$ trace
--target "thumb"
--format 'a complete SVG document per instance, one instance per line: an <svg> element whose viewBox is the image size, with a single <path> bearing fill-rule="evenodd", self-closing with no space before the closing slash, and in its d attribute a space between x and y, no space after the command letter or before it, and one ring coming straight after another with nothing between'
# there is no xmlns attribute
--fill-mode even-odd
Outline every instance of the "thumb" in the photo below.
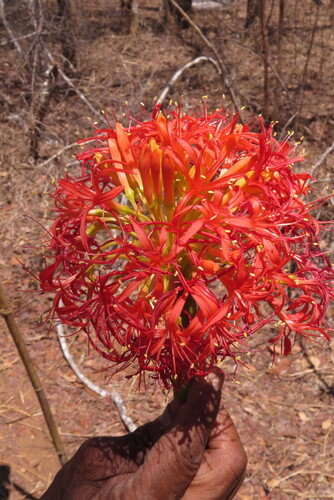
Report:
<svg viewBox="0 0 334 500"><path fill-rule="evenodd" d="M223 373L217 370L206 380L202 378L196 378L191 386L185 402L178 411L170 430L158 440L147 455L143 464L130 479L136 486L141 485L142 491L138 493L138 498L144 498L148 500L172 500L181 498L195 475L202 461L203 455L219 410L223 380Z"/></svg>

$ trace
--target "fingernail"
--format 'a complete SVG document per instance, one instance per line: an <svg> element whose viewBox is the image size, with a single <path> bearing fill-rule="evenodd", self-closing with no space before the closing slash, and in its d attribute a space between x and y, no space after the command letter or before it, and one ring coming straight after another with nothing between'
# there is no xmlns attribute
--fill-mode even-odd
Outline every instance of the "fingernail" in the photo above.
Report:
<svg viewBox="0 0 334 500"><path fill-rule="evenodd" d="M224 377L225 379L224 373L218 367L214 367L212 371L206 378L206 379L213 387L216 391L220 391L222 388L224 381Z"/></svg>

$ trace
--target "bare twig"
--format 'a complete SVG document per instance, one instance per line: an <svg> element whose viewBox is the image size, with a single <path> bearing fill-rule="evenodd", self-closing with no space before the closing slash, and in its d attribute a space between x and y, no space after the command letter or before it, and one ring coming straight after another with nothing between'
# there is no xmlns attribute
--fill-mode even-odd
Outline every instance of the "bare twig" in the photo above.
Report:
<svg viewBox="0 0 334 500"><path fill-rule="evenodd" d="M94 114L100 118L101 116L101 112L94 107L93 105L75 85L73 82L64 72L59 66L57 66L58 69L58 73L63 79L77 94ZM56 65L55 61L52 55L48 49L46 49L47 53L49 59L52 64Z"/></svg>
<svg viewBox="0 0 334 500"><path fill-rule="evenodd" d="M55 422L45 393L35 368L28 352L26 345L11 311L2 285L0 283L0 315L2 315L6 322L10 333L11 334L29 377L38 398L53 443L61 464L64 465L67 461L66 453Z"/></svg>
<svg viewBox="0 0 334 500"><path fill-rule="evenodd" d="M162 103L166 97L170 89L182 74L185 70L201 62L211 62L215 67L218 73L221 75L221 70L217 63L217 61L212 58L205 56L200 56L185 64L180 68L176 71L163 90L157 100L157 103Z"/></svg>
<svg viewBox="0 0 334 500"><path fill-rule="evenodd" d="M4 6L4 1L0 0L0 15L4 26L9 36L11 41L20 55L23 57L24 56L23 51L20 44L19 45L17 37L14 34L6 18Z"/></svg>
<svg viewBox="0 0 334 500"><path fill-rule="evenodd" d="M57 0L58 7L58 11L57 20L59 24L60 32L60 39L62 50L62 54L64 58L64 68L66 72L70 75L74 74L77 63L75 38L74 26L71 9L71 2L68 0Z"/></svg>
<svg viewBox="0 0 334 500"><path fill-rule="evenodd" d="M32 123L30 139L30 151L36 161L39 156L39 142L43 121L46 114L53 94L55 81L57 73L57 67L50 64L45 73L45 78L41 86L41 89L39 94L38 103L36 104L32 119L33 123Z"/></svg>
<svg viewBox="0 0 334 500"><path fill-rule="evenodd" d="M256 18L260 18L260 0L247 0L247 11L245 24L245 28L246 30L252 26L255 22Z"/></svg>
<svg viewBox="0 0 334 500"><path fill-rule="evenodd" d="M100 118L101 116L101 112L94 107L91 103L84 95L66 75L62 70L62 69L58 67L58 72L64 80L77 94L94 114Z"/></svg>
<svg viewBox="0 0 334 500"><path fill-rule="evenodd" d="M276 69L270 62L268 59L267 64L268 62L268 66L272 71L277 80L280 84L285 93L286 96L290 104L291 103L292 105L292 102L289 95L289 92L285 84L280 75Z"/></svg>
<svg viewBox="0 0 334 500"><path fill-rule="evenodd" d="M294 124L294 129L298 128L297 127L297 122L298 116L302 107L305 86L307 73L314 41L319 16L320 6L322 4L317 4L315 17L312 29L311 37L309 47L306 55L306 59L300 84L300 89L298 99L296 114L296 118Z"/></svg>
<svg viewBox="0 0 334 500"><path fill-rule="evenodd" d="M282 53L282 46L284 38L284 16L285 4L285 0L279 0L279 17L278 21L277 42L277 72L280 77L281 77L282 73L282 64L283 60Z"/></svg>
<svg viewBox="0 0 334 500"><path fill-rule="evenodd" d="M273 73L275 77L280 84L285 93L285 95L288 101L291 105L292 106L293 104L290 97L288 89L280 75L278 73L275 67L271 63L269 59L267 61L268 66ZM264 61L264 56L261 52L257 51L256 51L249 46L245 45L241 45L240 43L237 45L241 46L243 50L246 50L259 57Z"/></svg>
<svg viewBox="0 0 334 500"><path fill-rule="evenodd" d="M281 141L283 138L288 127L296 117L297 115L297 113L294 113L289 119L286 123L282 129L279 137L279 141Z"/></svg>
<svg viewBox="0 0 334 500"><path fill-rule="evenodd" d="M111 398L117 409L121 419L124 425L129 432L136 430L136 426L128 415L122 398L117 391L107 391L101 388L95 384L84 375L79 368L75 362L70 352L66 341L66 337L64 333L63 325L60 322L56 327L58 337L63 354L66 360L76 375L88 388L102 397L111 397Z"/></svg>
<svg viewBox="0 0 334 500"><path fill-rule="evenodd" d="M67 150L79 145L77 141L66 146L59 150L53 155L49 158L43 162L38 164L36 168L40 168L44 167L50 163L58 157ZM92 139L85 141L85 144L87 144L95 141L95 139Z"/></svg>
<svg viewBox="0 0 334 500"><path fill-rule="evenodd" d="M40 0L27 0L29 15L35 30L35 35L30 45L28 53L28 62L30 70L31 101L30 102L30 152L36 161L38 158L39 140L40 138L43 120L47 112L54 86L55 65L46 64L43 58L44 54L44 46L41 38L44 21L43 11ZM45 73L41 84L39 83L41 74ZM29 58L30 53L32 56Z"/></svg>
<svg viewBox="0 0 334 500"><path fill-rule="evenodd" d="M317 168L325 161L326 157L334 151L334 142L333 142L320 157L319 159L315 164L313 168L313 173L316 168Z"/></svg>
<svg viewBox="0 0 334 500"><path fill-rule="evenodd" d="M313 362L307 351L307 349L301 336L298 337L299 344L302 350L302 353L309 365L313 370L315 374L319 380L322 384L327 393L332 395L333 397L334 395L334 384L329 384L324 378L322 374L317 368Z"/></svg>
<svg viewBox="0 0 334 500"><path fill-rule="evenodd" d="M278 83L282 83L282 68L283 62L282 49L284 37L284 18L285 0L279 0L279 14L277 32L277 70L276 72L277 76L275 96L274 111L274 116L279 116L281 107L281 93L279 92Z"/></svg>
<svg viewBox="0 0 334 500"><path fill-rule="evenodd" d="M265 7L266 3L265 0L260 0L260 5L261 9L260 13L261 31L262 40L263 60L264 77L263 86L264 101L263 106L263 114L267 120L269 116L269 82L268 71L269 49L267 31L265 16Z"/></svg>
<svg viewBox="0 0 334 500"><path fill-rule="evenodd" d="M196 32L211 51L214 55L218 65L220 69L223 82L226 87L231 99L234 106L235 106L236 110L240 110L240 104L237 99L235 90L229 81L227 68L220 56L217 50L210 40L206 37L202 31L188 15L179 5L175 0L169 0L170 3L179 11L182 16L188 23Z"/></svg>
<svg viewBox="0 0 334 500"><path fill-rule="evenodd" d="M22 36L15 38L15 41L17 41L29 38L36 35L36 32L32 32L32 33ZM0 46L2 46L6 45L10 43L14 43L14 40L7 40L0 43ZM2 0L0 0L1 3Z"/></svg>
<svg viewBox="0 0 334 500"><path fill-rule="evenodd" d="M37 67L38 63L43 64L42 58L43 54L43 46L41 42L41 38L42 30L44 22L43 10L40 1L29 0L28 4L30 11L30 18L35 29L35 36L31 45L29 51L33 53L33 62L31 70L31 97L32 95L31 106L32 114L34 114L35 104L35 95L36 97L35 88L36 80L38 73Z"/></svg>

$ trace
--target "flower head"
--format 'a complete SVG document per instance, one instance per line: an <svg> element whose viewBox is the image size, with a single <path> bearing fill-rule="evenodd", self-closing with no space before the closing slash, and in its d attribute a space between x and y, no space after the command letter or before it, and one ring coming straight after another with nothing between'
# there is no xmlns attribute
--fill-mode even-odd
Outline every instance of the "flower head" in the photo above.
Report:
<svg viewBox="0 0 334 500"><path fill-rule="evenodd" d="M205 108L202 115L183 114L180 107L166 117L156 108L148 121L137 121L125 128L118 122L112 127L96 131L96 147L78 156L83 174L77 178L68 176L60 181L54 196L57 216L51 228L51 238L48 244L52 251L52 259L40 274L42 289L55 292L53 308L61 322L84 329L95 349L118 369L136 362L136 373L150 372L167 387L184 382L196 374L206 375L218 360L227 356L235 358L246 349L247 339L264 325L276 322L277 332L270 342L281 341L286 355L291 349L291 334L298 333L308 337L329 336L324 324L326 308L333 293L333 271L329 260L319 249L318 240L319 224L309 212L320 202L307 203L304 198L309 189L309 174L294 172L294 163L301 161L286 141L279 143L274 139L271 126L266 130L260 118L260 132L253 132L249 126L238 125L238 116L227 117L222 110L209 114Z"/></svg>

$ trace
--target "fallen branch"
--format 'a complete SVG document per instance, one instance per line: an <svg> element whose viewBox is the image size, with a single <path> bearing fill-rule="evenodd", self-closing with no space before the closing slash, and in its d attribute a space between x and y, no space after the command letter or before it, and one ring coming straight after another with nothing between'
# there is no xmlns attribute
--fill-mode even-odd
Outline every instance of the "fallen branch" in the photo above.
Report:
<svg viewBox="0 0 334 500"><path fill-rule="evenodd" d="M66 360L75 374L81 381L85 385L91 390L96 393L100 396L104 398L110 396L117 409L117 410L124 425L129 432L136 430L136 426L128 415L122 398L118 392L114 391L110 392L106 390L101 388L88 379L80 370L73 358L69 350L64 332L63 325L59 322L56 327L58 337L63 354Z"/></svg>
<svg viewBox="0 0 334 500"><path fill-rule="evenodd" d="M185 70L203 61L207 61L212 63L215 67L218 73L221 75L221 70L218 65L216 60L210 57L204 56L200 56L185 64L180 68L176 71L163 90L157 100L157 103L162 103L166 97L170 89L182 74Z"/></svg>
<svg viewBox="0 0 334 500"><path fill-rule="evenodd" d="M182 16L188 23L197 33L210 50L211 50L215 57L218 65L221 71L222 80L227 89L233 104L236 110L239 110L241 106L237 99L235 91L230 82L227 76L228 72L226 67L217 50L210 40L206 37L202 31L188 15L178 4L175 0L169 0L170 3L179 11Z"/></svg>
<svg viewBox="0 0 334 500"><path fill-rule="evenodd" d="M20 356L23 362L30 380L34 389L40 404L49 432L60 462L63 466L67 461L67 456L51 411L47 398L35 368L17 324L11 311L3 288L0 283L0 315L2 315L6 322L8 329L11 334Z"/></svg>

